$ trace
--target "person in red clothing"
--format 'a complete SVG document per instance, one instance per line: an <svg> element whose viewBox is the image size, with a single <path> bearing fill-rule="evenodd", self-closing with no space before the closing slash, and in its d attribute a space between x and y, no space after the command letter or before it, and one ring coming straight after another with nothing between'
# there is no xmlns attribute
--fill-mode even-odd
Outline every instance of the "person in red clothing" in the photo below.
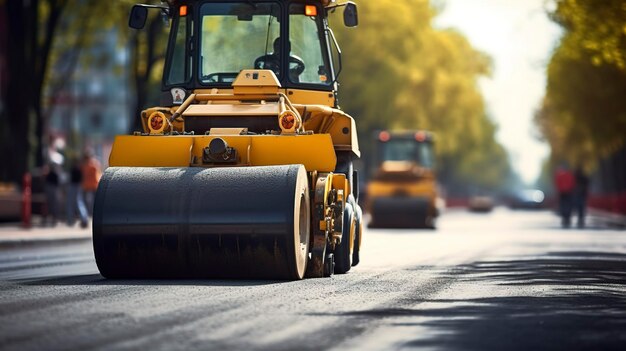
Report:
<svg viewBox="0 0 626 351"><path fill-rule="evenodd" d="M89 214L93 215L93 204L95 195L102 172L100 162L95 158L92 149L87 149L84 154L81 168L82 172L82 189L85 197L85 201Z"/></svg>
<svg viewBox="0 0 626 351"><path fill-rule="evenodd" d="M574 175L566 165L561 165L555 174L554 182L559 195L559 212L562 219L561 223L563 228L569 228L571 221L571 215L573 203L573 193L575 186L575 179Z"/></svg>

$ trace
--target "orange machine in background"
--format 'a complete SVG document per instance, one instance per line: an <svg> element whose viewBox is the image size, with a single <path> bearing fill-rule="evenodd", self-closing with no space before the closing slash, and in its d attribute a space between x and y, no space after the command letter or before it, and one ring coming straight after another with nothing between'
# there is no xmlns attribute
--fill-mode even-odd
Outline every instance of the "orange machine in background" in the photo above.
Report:
<svg viewBox="0 0 626 351"><path fill-rule="evenodd" d="M369 227L402 227L435 228L435 220L439 213L437 206L438 191L434 168L433 137L431 133L422 130L416 131L397 132L381 131L376 134L376 140L375 169L367 187L367 197L366 208L371 217Z"/></svg>

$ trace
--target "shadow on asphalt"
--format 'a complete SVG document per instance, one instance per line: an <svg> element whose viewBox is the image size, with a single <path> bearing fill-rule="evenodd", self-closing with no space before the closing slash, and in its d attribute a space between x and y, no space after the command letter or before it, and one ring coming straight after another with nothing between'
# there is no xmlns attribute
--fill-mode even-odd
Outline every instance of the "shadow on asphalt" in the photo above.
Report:
<svg viewBox="0 0 626 351"><path fill-rule="evenodd" d="M20 285L43 286L137 286L230 286L237 287L269 285L288 282L289 281L261 280L235 280L217 279L213 280L207 279L182 279L178 280L168 279L107 279L99 274L88 274L84 275L67 276L19 282Z"/></svg>
<svg viewBox="0 0 626 351"><path fill-rule="evenodd" d="M436 348L454 350L542 350L546 349L585 350L623 350L626 343L626 254L595 252L553 252L537 258L506 261L482 261L462 266L448 277L463 283L476 283L479 292L488 291L490 284L511 288L516 287L509 295L468 299L409 299L410 304L432 303L445 306L408 309L384 309L348 312L341 314L366 319L392 317L423 317L408 318L405 324L401 318L394 318L392 326L421 327L415 339L400 346L411 348ZM533 294L528 293L529 286ZM518 291L523 286L528 287Z"/></svg>

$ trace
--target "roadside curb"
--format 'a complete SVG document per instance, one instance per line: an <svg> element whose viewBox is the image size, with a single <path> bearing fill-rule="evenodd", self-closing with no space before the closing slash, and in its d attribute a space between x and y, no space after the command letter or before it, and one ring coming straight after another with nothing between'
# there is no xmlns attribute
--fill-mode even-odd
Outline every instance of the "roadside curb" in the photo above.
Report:
<svg viewBox="0 0 626 351"><path fill-rule="evenodd" d="M588 209L588 214L596 220L601 222L606 225L615 228L622 229L626 229L626 215L619 214L601 210L593 208Z"/></svg>

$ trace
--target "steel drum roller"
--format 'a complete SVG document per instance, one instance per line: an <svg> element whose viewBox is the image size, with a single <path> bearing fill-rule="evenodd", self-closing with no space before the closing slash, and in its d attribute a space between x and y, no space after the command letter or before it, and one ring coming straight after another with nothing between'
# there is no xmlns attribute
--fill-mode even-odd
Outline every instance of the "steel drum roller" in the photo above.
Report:
<svg viewBox="0 0 626 351"><path fill-rule="evenodd" d="M308 257L310 222L309 188L305 168L301 165L280 166L203 168L177 168L111 167L105 171L96 194L93 225L93 239L96 262L102 275L108 278L234 278L301 279L304 274Z"/></svg>
<svg viewBox="0 0 626 351"><path fill-rule="evenodd" d="M380 197L373 200L371 211L372 215L372 220L376 226L395 227L424 227L428 224L426 222L428 215L429 199L425 197Z"/></svg>

